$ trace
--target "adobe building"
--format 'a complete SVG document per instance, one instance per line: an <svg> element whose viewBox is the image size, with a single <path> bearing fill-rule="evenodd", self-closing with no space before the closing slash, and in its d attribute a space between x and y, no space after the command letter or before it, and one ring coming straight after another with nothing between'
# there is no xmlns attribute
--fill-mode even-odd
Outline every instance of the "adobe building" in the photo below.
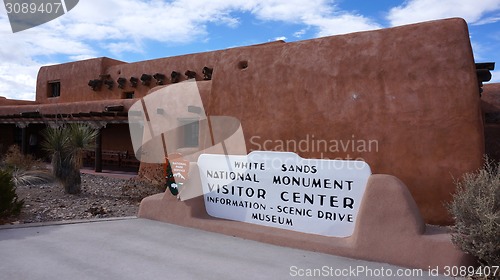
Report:
<svg viewBox="0 0 500 280"><path fill-rule="evenodd" d="M482 99L482 107L484 114L484 120L485 142L486 154L491 158L495 160L500 160L500 90L500 83L495 83L493 84L485 84L483 88Z"/></svg>
<svg viewBox="0 0 500 280"><path fill-rule="evenodd" d="M486 138L486 151L498 160L497 136L500 132L496 116L500 111L499 99L492 95L500 92L498 85L486 85L481 96L482 81L487 81L492 64L475 64L466 23L461 19L448 19L380 30L327 37L290 43L280 42L129 63L107 58L99 58L42 67L37 77L36 102L0 99L0 148L3 153L10 144L19 143L27 153L30 134L38 134L45 126L71 122L87 122L101 131L96 150L90 159L98 170L105 164L116 164L117 159L107 158L116 151L120 153L119 165L137 167L128 127L127 113L131 106L155 88L196 78L207 116L233 116L241 122L248 150L283 150L295 152L304 158L347 159L363 159L371 166L373 174L388 174L396 176L406 184L426 222L432 224L447 224L451 221L443 203L449 202L455 189L453 180L482 166ZM142 164L142 174L160 169ZM196 145L197 141L192 139L185 146ZM484 112L489 114L485 125Z"/></svg>

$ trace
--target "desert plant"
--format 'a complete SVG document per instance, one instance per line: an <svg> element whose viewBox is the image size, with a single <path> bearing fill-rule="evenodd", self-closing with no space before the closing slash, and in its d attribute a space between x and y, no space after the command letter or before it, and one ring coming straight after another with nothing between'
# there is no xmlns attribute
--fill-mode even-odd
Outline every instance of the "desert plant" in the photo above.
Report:
<svg viewBox="0 0 500 280"><path fill-rule="evenodd" d="M455 224L452 228L452 240L455 245L465 252L477 257L482 266L491 266L500 264L500 165L492 162L487 157L483 168L475 172L465 174L462 179L456 182L457 188L457 192L454 194L452 202L447 206L454 220Z"/></svg>
<svg viewBox="0 0 500 280"><path fill-rule="evenodd" d="M67 130L69 137L68 144L71 149L71 153L70 154L73 165L79 170L83 165L83 155L85 151L93 147L95 138L97 137L98 131L94 129L87 125L81 124L76 124L74 123L69 125Z"/></svg>
<svg viewBox="0 0 500 280"><path fill-rule="evenodd" d="M11 145L8 149L3 159L3 163L6 168L13 170L13 169L28 170L43 169L43 161L34 159L32 155L26 155L22 154L20 147L17 145Z"/></svg>
<svg viewBox="0 0 500 280"><path fill-rule="evenodd" d="M54 177L48 172L43 170L31 170L17 169L11 170L12 180L16 187L30 185L35 185L52 182L54 181Z"/></svg>
<svg viewBox="0 0 500 280"><path fill-rule="evenodd" d="M0 219L6 218L15 215L19 214L24 203L24 200L18 200L18 197L16 193L16 187L13 181L12 176L8 171L4 170L0 170Z"/></svg>
<svg viewBox="0 0 500 280"><path fill-rule="evenodd" d="M62 183L67 193L74 194L79 193L81 189L81 180L80 169L82 166L82 155L84 150L92 147L93 141L98 133L88 125L73 123L66 126L55 128L47 128L43 133L44 140L41 146L53 156L51 162L53 175Z"/></svg>

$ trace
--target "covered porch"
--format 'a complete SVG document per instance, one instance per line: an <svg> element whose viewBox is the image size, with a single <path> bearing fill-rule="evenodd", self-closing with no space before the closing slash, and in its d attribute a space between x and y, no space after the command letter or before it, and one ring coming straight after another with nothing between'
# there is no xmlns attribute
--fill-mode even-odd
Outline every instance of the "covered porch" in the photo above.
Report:
<svg viewBox="0 0 500 280"><path fill-rule="evenodd" d="M42 131L47 127L59 127L69 123L82 123L86 124L99 131L93 149L86 152L84 156L84 165L96 172L101 172L105 169L112 170L121 170L131 172L138 172L140 162L136 159L134 154L128 126L128 110L135 100L108 100L103 101L51 104L17 105L0 107L0 153L4 154L11 145L18 145L23 154L29 154L42 159L49 159L49 156L41 148L43 137Z"/></svg>

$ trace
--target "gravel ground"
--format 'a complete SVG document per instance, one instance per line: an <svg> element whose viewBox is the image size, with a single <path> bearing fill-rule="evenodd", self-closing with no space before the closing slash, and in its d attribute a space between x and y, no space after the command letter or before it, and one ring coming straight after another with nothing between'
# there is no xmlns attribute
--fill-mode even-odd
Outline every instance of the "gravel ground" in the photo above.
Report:
<svg viewBox="0 0 500 280"><path fill-rule="evenodd" d="M140 198L129 196L125 190L130 189L135 186L133 179L120 179L103 176L87 174L82 174L82 192L76 195L66 194L62 186L56 183L44 184L32 186L21 186L17 188L17 193L20 199L24 199L24 206L20 215L11 222L15 224L20 223L25 223L85 219L91 219L115 217L133 216L137 215Z"/></svg>

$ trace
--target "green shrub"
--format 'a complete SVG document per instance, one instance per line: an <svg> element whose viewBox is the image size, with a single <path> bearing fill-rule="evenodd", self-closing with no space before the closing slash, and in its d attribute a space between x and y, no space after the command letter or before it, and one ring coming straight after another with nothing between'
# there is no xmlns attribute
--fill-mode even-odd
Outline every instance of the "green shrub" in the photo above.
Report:
<svg viewBox="0 0 500 280"><path fill-rule="evenodd" d="M12 179L12 175L8 172L0 169L0 218L7 218L11 216L17 215L19 214L24 203L24 200L18 201L18 197L16 193L16 188L14 183Z"/></svg>
<svg viewBox="0 0 500 280"><path fill-rule="evenodd" d="M491 162L487 157L483 168L473 173L465 174L461 180L456 182L457 186L457 191L448 207L451 214L456 224L452 227L452 240L455 245L465 252L477 257L482 266L491 266L500 264L500 165Z"/></svg>

